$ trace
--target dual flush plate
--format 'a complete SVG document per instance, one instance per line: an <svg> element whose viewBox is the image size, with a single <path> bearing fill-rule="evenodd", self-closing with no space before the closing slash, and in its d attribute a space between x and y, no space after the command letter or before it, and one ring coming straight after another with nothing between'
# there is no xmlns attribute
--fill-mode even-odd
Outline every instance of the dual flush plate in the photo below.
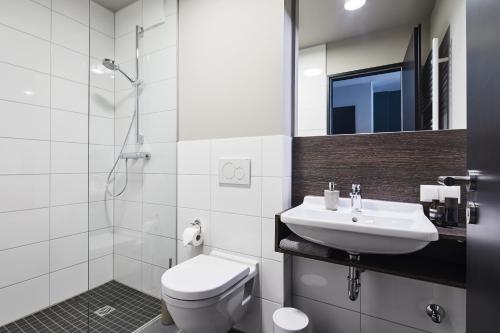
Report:
<svg viewBox="0 0 500 333"><path fill-rule="evenodd" d="M219 178L219 184L242 185L250 185L251 177L251 160L246 158L228 159L223 158L219 160L219 166L218 170Z"/></svg>

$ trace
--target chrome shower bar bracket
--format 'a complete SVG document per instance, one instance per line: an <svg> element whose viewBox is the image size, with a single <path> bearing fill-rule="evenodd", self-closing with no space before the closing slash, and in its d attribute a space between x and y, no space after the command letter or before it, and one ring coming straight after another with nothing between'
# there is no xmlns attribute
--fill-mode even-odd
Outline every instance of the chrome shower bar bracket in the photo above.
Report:
<svg viewBox="0 0 500 333"><path fill-rule="evenodd" d="M135 40L136 44L136 79L134 83L135 88L136 92L136 141L137 144L144 144L144 136L140 132L140 119L139 104L140 106L139 98L139 94L140 86L142 85L142 81L140 79L139 67L140 51L140 39L143 35L144 31L144 28L136 24L136 36Z"/></svg>

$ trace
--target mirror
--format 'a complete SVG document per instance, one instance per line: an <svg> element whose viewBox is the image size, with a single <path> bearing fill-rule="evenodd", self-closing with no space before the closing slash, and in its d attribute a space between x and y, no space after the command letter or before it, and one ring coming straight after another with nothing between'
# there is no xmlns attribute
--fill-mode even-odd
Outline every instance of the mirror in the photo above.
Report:
<svg viewBox="0 0 500 333"><path fill-rule="evenodd" d="M299 0L298 14L297 103L295 118L295 136L304 136L388 132L466 128L466 7L464 0Z"/></svg>

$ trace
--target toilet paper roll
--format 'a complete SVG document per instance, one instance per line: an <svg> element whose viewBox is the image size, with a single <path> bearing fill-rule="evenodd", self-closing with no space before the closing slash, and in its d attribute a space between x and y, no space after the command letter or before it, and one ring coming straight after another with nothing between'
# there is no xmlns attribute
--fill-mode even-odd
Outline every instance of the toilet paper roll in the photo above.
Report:
<svg viewBox="0 0 500 333"><path fill-rule="evenodd" d="M203 242L203 235L199 226L191 226L186 228L183 232L183 242L184 246L191 245L197 247L195 246L200 246Z"/></svg>

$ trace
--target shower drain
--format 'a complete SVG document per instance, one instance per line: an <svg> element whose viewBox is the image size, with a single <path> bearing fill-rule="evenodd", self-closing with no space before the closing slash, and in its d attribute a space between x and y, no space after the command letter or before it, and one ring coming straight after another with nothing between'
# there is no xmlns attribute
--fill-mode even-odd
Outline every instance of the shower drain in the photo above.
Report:
<svg viewBox="0 0 500 333"><path fill-rule="evenodd" d="M105 306L100 308L93 313L97 315L100 317L104 317L112 312L116 310L116 309L109 305L107 305Z"/></svg>

